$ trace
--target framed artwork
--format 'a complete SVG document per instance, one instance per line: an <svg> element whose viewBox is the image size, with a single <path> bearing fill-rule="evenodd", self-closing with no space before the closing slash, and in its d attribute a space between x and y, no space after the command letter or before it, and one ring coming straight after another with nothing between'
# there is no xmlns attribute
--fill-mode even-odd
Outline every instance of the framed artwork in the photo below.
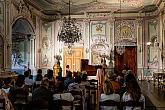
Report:
<svg viewBox="0 0 165 110"><path fill-rule="evenodd" d="M151 65L149 66L156 67L158 66L158 60L159 50L155 44L156 44L157 41L158 43L158 38L159 40L157 33L158 33L158 29L157 25L158 21L156 20L152 20L148 22L148 42L151 42L151 44L148 48L148 63Z"/></svg>
<svg viewBox="0 0 165 110"><path fill-rule="evenodd" d="M94 21L91 25L91 31L92 29L91 33L93 33L91 35L93 36L98 35L105 36L106 34L106 23L98 22L95 23Z"/></svg>

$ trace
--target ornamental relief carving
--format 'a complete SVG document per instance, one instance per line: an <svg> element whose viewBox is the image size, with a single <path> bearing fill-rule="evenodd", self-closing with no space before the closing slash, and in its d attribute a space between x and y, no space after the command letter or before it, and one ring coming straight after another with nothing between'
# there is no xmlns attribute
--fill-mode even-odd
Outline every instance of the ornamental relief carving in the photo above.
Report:
<svg viewBox="0 0 165 110"><path fill-rule="evenodd" d="M135 24L136 24L135 22L137 21L131 20L125 20L123 21L115 21L115 45L117 46L122 42L123 45L126 46L136 46L136 38L137 40L136 35L136 31L135 26L136 28Z"/></svg>

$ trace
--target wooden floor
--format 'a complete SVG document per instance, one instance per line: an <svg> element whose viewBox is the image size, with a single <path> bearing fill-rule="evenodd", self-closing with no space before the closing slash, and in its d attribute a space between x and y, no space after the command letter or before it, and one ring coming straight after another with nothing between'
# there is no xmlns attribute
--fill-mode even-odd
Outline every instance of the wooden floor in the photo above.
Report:
<svg viewBox="0 0 165 110"><path fill-rule="evenodd" d="M139 81L139 84L141 88L142 92L146 97L146 110L165 110L165 90L163 93L163 90L159 89L158 88L158 87L153 85L153 81Z"/></svg>

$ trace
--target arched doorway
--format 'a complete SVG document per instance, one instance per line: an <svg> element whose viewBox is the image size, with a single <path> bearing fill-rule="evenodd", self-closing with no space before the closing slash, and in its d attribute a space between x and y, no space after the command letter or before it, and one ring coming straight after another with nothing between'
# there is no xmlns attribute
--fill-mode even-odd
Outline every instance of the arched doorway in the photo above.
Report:
<svg viewBox="0 0 165 110"><path fill-rule="evenodd" d="M34 60L34 47L36 46L32 45L35 43L31 42L34 40L32 40L34 35L34 31L31 25L28 21L29 20L23 19L25 18L21 18L17 20L16 20L12 27L12 70L13 70L19 73L23 73L26 69L28 69Z"/></svg>
<svg viewBox="0 0 165 110"><path fill-rule="evenodd" d="M4 68L4 41L1 35L0 36L0 70L1 72Z"/></svg>

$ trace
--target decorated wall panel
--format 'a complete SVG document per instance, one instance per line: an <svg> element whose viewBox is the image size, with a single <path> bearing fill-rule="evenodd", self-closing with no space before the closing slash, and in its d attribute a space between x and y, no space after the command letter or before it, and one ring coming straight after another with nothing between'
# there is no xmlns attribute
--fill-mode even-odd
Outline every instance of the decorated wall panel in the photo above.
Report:
<svg viewBox="0 0 165 110"><path fill-rule="evenodd" d="M148 38L148 42L151 42L151 45L148 45L148 51L147 55L148 53L147 59L148 57L148 64L150 67L151 68L159 68L159 61L160 49L158 45L159 39L160 39L158 33L158 21L155 19L148 21L148 36L149 34Z"/></svg>
<svg viewBox="0 0 165 110"><path fill-rule="evenodd" d="M46 23L42 25L42 37L41 41L42 45L41 43L42 48L41 46L42 50L41 48L41 61L42 67L49 67L53 65L51 65L52 61L52 55L51 57L53 49L52 48L52 23Z"/></svg>
<svg viewBox="0 0 165 110"><path fill-rule="evenodd" d="M108 30L107 23L106 21L92 21L90 27L91 25L91 34L90 41L91 57L91 64L92 64L96 65L101 64L101 55L103 54L108 55L109 53L109 39L107 31Z"/></svg>
<svg viewBox="0 0 165 110"><path fill-rule="evenodd" d="M136 21L134 20L123 20L121 21L115 21L115 46L120 46L118 45L122 43L120 42L122 42L124 46L135 46L137 45L137 41L135 40L137 40L136 29L136 23L135 25Z"/></svg>

